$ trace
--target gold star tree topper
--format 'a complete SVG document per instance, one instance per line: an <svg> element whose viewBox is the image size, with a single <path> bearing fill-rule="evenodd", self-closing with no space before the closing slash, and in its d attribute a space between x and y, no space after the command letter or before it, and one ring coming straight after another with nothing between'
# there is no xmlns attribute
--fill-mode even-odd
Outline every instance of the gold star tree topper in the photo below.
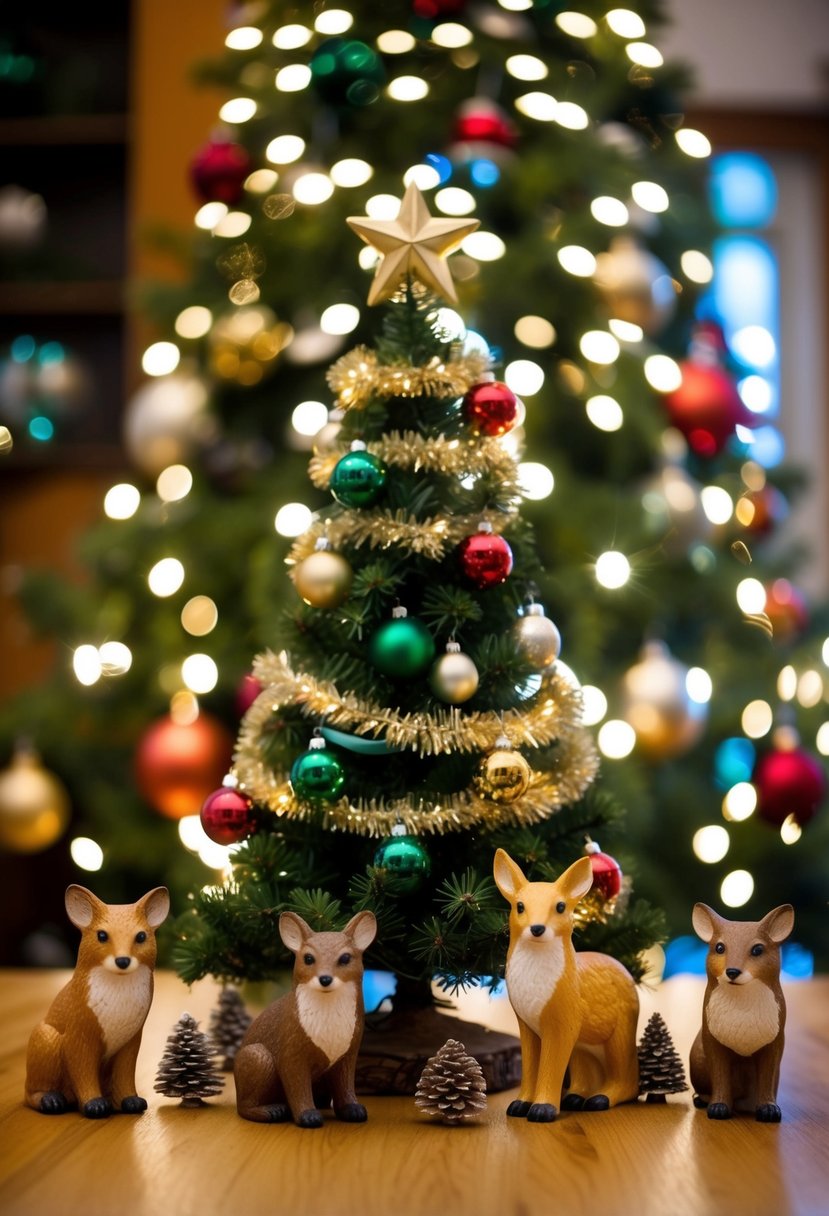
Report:
<svg viewBox="0 0 829 1216"><path fill-rule="evenodd" d="M457 301L454 285L445 257L459 246L465 237L479 227L480 221L432 217L418 187L413 182L407 187L397 218L393 220L375 220L368 217L349 217L347 222L363 241L378 251L382 256L368 295L368 304L373 305L394 296L401 282L411 276L453 304Z"/></svg>

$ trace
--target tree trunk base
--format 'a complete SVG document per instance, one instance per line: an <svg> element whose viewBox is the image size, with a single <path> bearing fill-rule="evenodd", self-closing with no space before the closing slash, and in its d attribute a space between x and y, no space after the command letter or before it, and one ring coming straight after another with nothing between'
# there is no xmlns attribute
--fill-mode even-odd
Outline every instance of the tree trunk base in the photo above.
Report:
<svg viewBox="0 0 829 1216"><path fill-rule="evenodd" d="M458 1039L481 1066L489 1093L497 1092L518 1086L521 1075L520 1043L517 1038L437 1011L434 1007L396 1010L387 1015L368 1019L357 1064L356 1091L364 1095L413 1095L427 1061L451 1038Z"/></svg>

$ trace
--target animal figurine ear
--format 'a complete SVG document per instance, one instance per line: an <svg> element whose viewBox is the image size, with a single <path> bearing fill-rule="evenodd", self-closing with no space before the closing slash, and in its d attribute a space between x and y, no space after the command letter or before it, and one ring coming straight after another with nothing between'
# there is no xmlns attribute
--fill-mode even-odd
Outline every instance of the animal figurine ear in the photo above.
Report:
<svg viewBox="0 0 829 1216"><path fill-rule="evenodd" d="M368 910L356 914L348 923L343 931L353 942L356 948L362 952L371 944L377 934L377 921L374 913Z"/></svg>
<svg viewBox="0 0 829 1216"><path fill-rule="evenodd" d="M692 914L692 923L695 933L705 942L710 942L722 924L722 919L706 904L699 902L694 907Z"/></svg>
<svg viewBox="0 0 829 1216"><path fill-rule="evenodd" d="M102 912L106 906L93 893L84 887L73 883L67 889L65 895L65 905L68 917L75 927L82 930L88 927L92 922L96 914Z"/></svg>
<svg viewBox="0 0 829 1216"><path fill-rule="evenodd" d="M561 889L567 898L578 902L590 889L593 882L593 872L589 857L585 856L572 863L557 880L557 886Z"/></svg>
<svg viewBox="0 0 829 1216"><path fill-rule="evenodd" d="M170 902L169 893L166 887L157 887L144 895L137 903L137 907L145 916L150 927L154 929L161 925L168 916L170 909Z"/></svg>
<svg viewBox="0 0 829 1216"><path fill-rule="evenodd" d="M791 904L784 904L770 911L761 921L759 925L760 929L767 934L771 940L777 943L784 941L792 932L794 925L794 910Z"/></svg>
<svg viewBox="0 0 829 1216"><path fill-rule="evenodd" d="M495 883L502 895L509 901L519 889L527 884L527 880L521 869L503 849L498 848L495 854L493 869Z"/></svg>
<svg viewBox="0 0 829 1216"><path fill-rule="evenodd" d="M279 932L282 941L287 948L295 953L300 949L303 943L313 932L309 925L297 914L286 910L280 915L279 924Z"/></svg>

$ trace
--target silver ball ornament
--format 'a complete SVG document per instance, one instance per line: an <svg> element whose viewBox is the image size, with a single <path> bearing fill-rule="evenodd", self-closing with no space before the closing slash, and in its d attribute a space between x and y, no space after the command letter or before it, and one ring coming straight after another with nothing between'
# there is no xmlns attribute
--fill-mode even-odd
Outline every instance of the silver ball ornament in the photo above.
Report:
<svg viewBox="0 0 829 1216"><path fill-rule="evenodd" d="M513 630L518 649L528 662L540 670L547 667L557 659L561 649L561 637L558 629L554 622L545 616L543 607L539 604L533 603L526 608L524 614L515 623Z"/></svg>
<svg viewBox="0 0 829 1216"><path fill-rule="evenodd" d="M479 682L479 674L475 665L471 658L462 652L458 642L448 642L445 653L432 666L429 679L431 689L437 698L450 704L460 704L471 698L477 690Z"/></svg>

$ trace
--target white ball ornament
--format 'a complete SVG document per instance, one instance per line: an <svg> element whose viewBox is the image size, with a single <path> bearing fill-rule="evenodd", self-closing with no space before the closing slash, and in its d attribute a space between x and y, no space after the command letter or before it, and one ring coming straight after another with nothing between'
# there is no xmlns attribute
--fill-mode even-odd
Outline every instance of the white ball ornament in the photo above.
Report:
<svg viewBox="0 0 829 1216"><path fill-rule="evenodd" d="M531 603L524 609L524 613L515 623L513 630L519 651L533 666L540 670L547 667L557 659L561 649L561 637L558 629L554 622L545 616L543 605Z"/></svg>
<svg viewBox="0 0 829 1216"><path fill-rule="evenodd" d="M437 698L450 704L460 704L470 699L477 690L479 682L479 674L473 660L461 651L460 644L451 640L447 645L445 654L434 663L431 670L429 680L432 691Z"/></svg>

